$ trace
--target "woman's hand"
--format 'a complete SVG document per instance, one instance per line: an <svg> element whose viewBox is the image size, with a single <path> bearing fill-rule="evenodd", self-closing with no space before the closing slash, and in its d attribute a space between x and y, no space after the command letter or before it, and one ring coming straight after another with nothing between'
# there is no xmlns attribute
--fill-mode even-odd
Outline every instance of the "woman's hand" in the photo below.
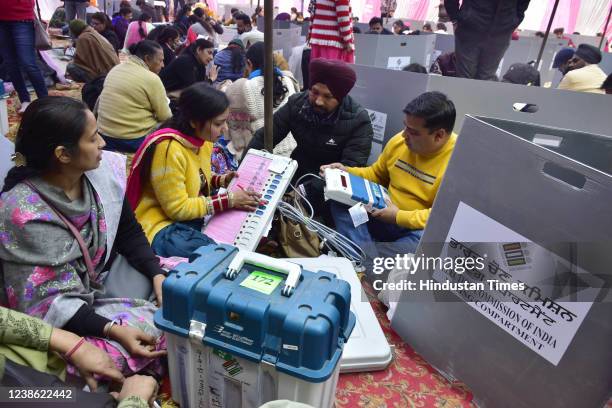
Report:
<svg viewBox="0 0 612 408"><path fill-rule="evenodd" d="M218 76L218 67L217 65L213 65L210 69L208 75L211 82L215 82Z"/></svg>
<svg viewBox="0 0 612 408"><path fill-rule="evenodd" d="M156 358L163 356L167 354L166 350L155 351L155 346L157 343L157 339L153 336L148 334L137 328L126 326L113 325L110 331L110 337L118 342L132 355L137 357Z"/></svg>
<svg viewBox="0 0 612 408"><path fill-rule="evenodd" d="M97 382L94 377L95 374L105 377L117 382L123 382L124 378L122 374L116 367L113 361L107 353L91 344L85 341L73 353L69 358L70 362L78 369L81 375L93 392L97 389ZM52 331L49 343L49 349L61 354L65 354L71 351L82 339L75 334L55 327Z"/></svg>
<svg viewBox="0 0 612 408"><path fill-rule="evenodd" d="M232 192L233 196L232 201L232 208L240 209L241 210L254 211L261 202L260 201L261 195L252 190L245 190L240 188Z"/></svg>
<svg viewBox="0 0 612 408"><path fill-rule="evenodd" d="M158 307L162 307L162 284L166 277L162 274L158 274L154 276L153 281L153 287L154 291L157 301Z"/></svg>
<svg viewBox="0 0 612 408"><path fill-rule="evenodd" d="M116 400L121 401L128 397L135 396L139 397L143 400L148 402L151 407L153 400L157 394L158 390L158 384L154 377L143 375L133 375L125 380L120 393L112 392L111 394Z"/></svg>
<svg viewBox="0 0 612 408"><path fill-rule="evenodd" d="M231 181L235 178L238 178L238 173L235 171L230 171L222 175L221 186L226 188L230 185Z"/></svg>
<svg viewBox="0 0 612 408"><path fill-rule="evenodd" d="M117 368L114 362L106 352L91 344L85 341L70 358L71 362L75 365L86 382L89 386L92 392L96 391L97 387L97 382L94 377L94 374L105 377L117 382L123 382L124 378L122 374Z"/></svg>

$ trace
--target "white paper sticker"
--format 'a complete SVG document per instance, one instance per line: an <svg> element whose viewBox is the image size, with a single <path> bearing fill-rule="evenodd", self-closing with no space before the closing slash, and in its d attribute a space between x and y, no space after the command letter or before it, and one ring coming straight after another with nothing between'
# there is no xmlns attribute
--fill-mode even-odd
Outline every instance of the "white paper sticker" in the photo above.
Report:
<svg viewBox="0 0 612 408"><path fill-rule="evenodd" d="M485 259L485 269L468 271L462 274L440 269L435 270L433 277L440 282L446 281L484 283L487 290L476 292L454 292L464 301L521 343L556 366L560 361L591 307L602 284L601 280L558 255L531 241L464 203L460 202L452 222L441 257L481 257ZM490 287L489 281L525 284L524 290L513 291ZM582 283L574 287L566 286L559 287L558 282L571 275ZM562 249L564 244L570 252L568 243L554 244Z"/></svg>
<svg viewBox="0 0 612 408"><path fill-rule="evenodd" d="M503 65L504 61L503 57L500 62L497 70L496 73L497 78L501 80L502 70Z"/></svg>
<svg viewBox="0 0 612 408"><path fill-rule="evenodd" d="M355 227L356 228L368 221L368 214L366 209L363 203L359 202L353 206L348 210L352 220Z"/></svg>
<svg viewBox="0 0 612 408"><path fill-rule="evenodd" d="M402 69L410 64L411 58L410 56L398 56L396 57L390 57L388 58L388 62L387 69L398 70L402 70Z"/></svg>
<svg viewBox="0 0 612 408"><path fill-rule="evenodd" d="M237 407L241 406L252 407L259 406L258 374L259 370L258 364L236 356L217 350L209 351L208 355L209 359L208 369L204 371L208 376L208 390L209 400L207 405L195 405L198 406L223 407Z"/></svg>
<svg viewBox="0 0 612 408"><path fill-rule="evenodd" d="M386 128L387 114L383 112L379 112L371 109L367 109L372 124L373 132L374 132L373 139L375 141L381 143L384 141L385 132Z"/></svg>
<svg viewBox="0 0 612 408"><path fill-rule="evenodd" d="M555 135L536 134L533 138L533 143L543 146L557 148L559 147L563 139L562 137L554 136Z"/></svg>

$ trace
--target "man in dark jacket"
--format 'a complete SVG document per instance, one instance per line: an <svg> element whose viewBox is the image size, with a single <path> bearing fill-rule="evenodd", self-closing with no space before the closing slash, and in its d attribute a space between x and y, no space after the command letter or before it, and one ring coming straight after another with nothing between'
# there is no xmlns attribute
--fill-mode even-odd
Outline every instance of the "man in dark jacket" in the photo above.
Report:
<svg viewBox="0 0 612 408"><path fill-rule="evenodd" d="M461 7L459 9L459 0L445 0L444 4L449 16L455 25L455 45L457 76L461 77L486 80L496 80L496 71L502 58L510 43L512 33L522 21L526 10L529 4L529 0L463 0Z"/></svg>
<svg viewBox="0 0 612 408"><path fill-rule="evenodd" d="M285 105L274 114L273 129L273 145L278 144L291 132L298 145L290 156L298 162L296 178L307 173L318 174L321 165L334 162L340 162L348 166L365 166L370 153L373 135L373 131L368 112L352 98L348 94L356 82L356 74L349 64L335 60L315 59L309 63L310 89L291 96ZM315 207L321 209L323 185L319 179L311 183L307 191L309 196ZM264 128L260 128L255 134L248 148L264 149Z"/></svg>

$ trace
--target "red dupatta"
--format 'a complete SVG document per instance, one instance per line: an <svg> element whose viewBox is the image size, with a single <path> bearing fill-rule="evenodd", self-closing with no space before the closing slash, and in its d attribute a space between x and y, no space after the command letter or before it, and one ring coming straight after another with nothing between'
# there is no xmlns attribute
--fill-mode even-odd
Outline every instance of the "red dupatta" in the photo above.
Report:
<svg viewBox="0 0 612 408"><path fill-rule="evenodd" d="M162 128L146 137L144 141L136 152L132 162L130 173L128 180L126 195L129 202L133 210L135 210L139 202L142 195L143 185L146 181L141 179L141 169L140 165L144 155L148 148L165 140L172 139L176 140L186 147L195 149L199 148L204 144L204 140L198 138L185 135L177 130L170 128Z"/></svg>

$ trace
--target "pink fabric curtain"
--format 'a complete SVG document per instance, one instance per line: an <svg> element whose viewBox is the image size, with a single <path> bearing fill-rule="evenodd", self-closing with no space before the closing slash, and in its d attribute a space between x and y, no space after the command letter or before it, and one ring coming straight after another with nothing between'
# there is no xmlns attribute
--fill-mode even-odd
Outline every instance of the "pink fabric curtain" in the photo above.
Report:
<svg viewBox="0 0 612 408"><path fill-rule="evenodd" d="M366 0L365 2L360 20L364 22L368 22L371 18L376 16L380 16L381 0Z"/></svg>
<svg viewBox="0 0 612 408"><path fill-rule="evenodd" d="M574 32L575 30L576 25L580 8L581 4L581 0L571 0L569 18L567 31L570 32Z"/></svg>
<svg viewBox="0 0 612 408"><path fill-rule="evenodd" d="M565 27L565 33L572 33L575 25L575 17L574 19L574 23L571 28L569 27L572 3L572 0L560 0L556 12L551 29L552 30L558 27ZM540 28L541 31L545 31L552 13L555 1L548 1L548 3L545 14L543 16ZM576 17L578 13L578 8L575 11ZM577 4L579 8L580 3L578 0Z"/></svg>
<svg viewBox="0 0 612 408"><path fill-rule="evenodd" d="M428 13L430 0L417 0L415 1L411 1L411 6L409 10L409 14L408 18L416 20L425 20Z"/></svg>
<svg viewBox="0 0 612 408"><path fill-rule="evenodd" d="M208 5L210 9L215 11L216 13L218 10L218 1L216 0L207 0Z"/></svg>

